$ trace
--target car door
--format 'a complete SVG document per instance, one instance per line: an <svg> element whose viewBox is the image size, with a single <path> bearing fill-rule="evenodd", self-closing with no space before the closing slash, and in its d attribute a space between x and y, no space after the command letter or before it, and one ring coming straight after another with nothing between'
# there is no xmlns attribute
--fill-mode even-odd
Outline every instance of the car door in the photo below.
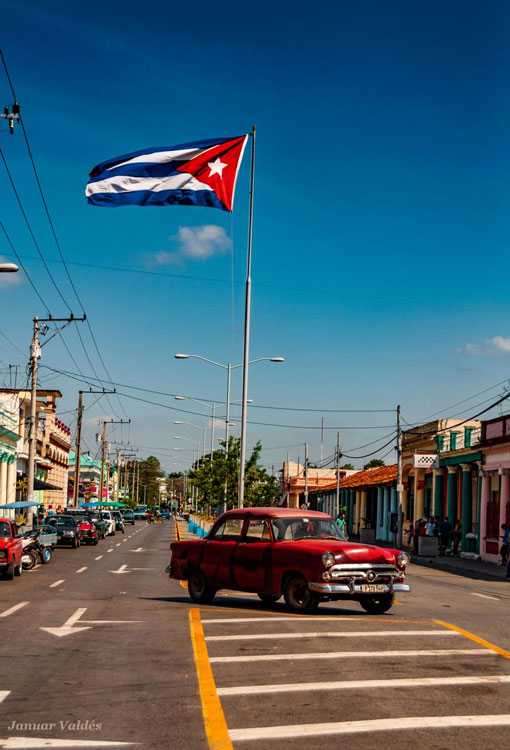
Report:
<svg viewBox="0 0 510 750"><path fill-rule="evenodd" d="M272 578L271 572L273 540L269 520L261 518L253 518L248 521L244 536L234 550L233 559L233 576L236 587L244 590L256 592L270 591Z"/></svg>
<svg viewBox="0 0 510 750"><path fill-rule="evenodd" d="M209 583L216 588L230 588L233 583L231 570L233 552L240 540L244 519L240 517L229 517L219 525L211 537L204 540L201 567Z"/></svg>

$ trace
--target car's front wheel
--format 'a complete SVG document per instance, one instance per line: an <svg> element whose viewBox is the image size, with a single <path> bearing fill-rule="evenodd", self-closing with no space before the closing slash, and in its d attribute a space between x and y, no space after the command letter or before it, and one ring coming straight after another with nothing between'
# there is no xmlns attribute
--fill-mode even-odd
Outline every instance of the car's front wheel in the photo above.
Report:
<svg viewBox="0 0 510 750"><path fill-rule="evenodd" d="M388 611L392 606L394 602L394 593L388 593L377 597L369 596L360 599L360 604L365 611L370 614L382 614Z"/></svg>
<svg viewBox="0 0 510 750"><path fill-rule="evenodd" d="M307 582L303 576L297 575L293 575L288 578L284 587L284 596L286 604L293 612L300 613L306 613L316 611L320 601L318 595L309 588Z"/></svg>
<svg viewBox="0 0 510 750"><path fill-rule="evenodd" d="M217 591L209 585L205 576L202 571L196 570L188 577L188 591L192 600L197 603L208 603L212 601Z"/></svg>

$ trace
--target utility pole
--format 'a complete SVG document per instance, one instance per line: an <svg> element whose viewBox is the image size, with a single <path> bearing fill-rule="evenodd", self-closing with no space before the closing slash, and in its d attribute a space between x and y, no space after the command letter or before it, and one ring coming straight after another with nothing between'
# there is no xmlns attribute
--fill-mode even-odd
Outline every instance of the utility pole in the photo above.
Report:
<svg viewBox="0 0 510 750"><path fill-rule="evenodd" d="M136 498L135 492L135 488L136 476L137 467L136 458L133 466L132 479L132 494L133 498Z"/></svg>
<svg viewBox="0 0 510 750"><path fill-rule="evenodd" d="M28 439L29 445L28 467L27 474L27 501L34 502L35 461L37 432L37 386L38 360L41 356L42 346L46 345L51 339L63 330L63 329L72 322L85 322L86 316L75 318L71 313L70 317L64 318L54 318L51 316L39 319L36 315L33 320L33 331L32 342L30 347L31 387L31 399L29 433ZM41 329L39 323L62 323L42 345L39 344L39 334L44 335L50 330L46 325Z"/></svg>
<svg viewBox="0 0 510 750"><path fill-rule="evenodd" d="M340 459L341 455L340 450L340 434L341 433L337 432L336 460L336 501L335 505L336 513L336 517L338 518L340 514L340 508L339 503L340 493L339 489L340 477L339 473L340 469Z"/></svg>
<svg viewBox="0 0 510 750"><path fill-rule="evenodd" d="M324 419L325 418L321 417L321 430L320 451L320 463L322 469L323 459L324 436Z"/></svg>
<svg viewBox="0 0 510 750"><path fill-rule="evenodd" d="M119 447L117 450L117 458L116 463L117 473L117 477L115 495L115 501L118 502L119 500L120 481L121 477L120 476L120 455L121 451Z"/></svg>
<svg viewBox="0 0 510 750"><path fill-rule="evenodd" d="M100 391L94 391L90 388L89 391L79 391L77 424L76 439L75 470L75 479L73 491L73 506L77 508L79 499L79 482L80 472L81 450L82 419L83 417L83 394L105 394L116 393L115 389L112 391L107 391L103 389Z"/></svg>
<svg viewBox="0 0 510 750"><path fill-rule="evenodd" d="M130 420L111 420L103 421L101 457L101 464L100 487L99 500L103 503L104 480L105 458L106 430L106 424L120 424L129 423L132 421ZM108 487L108 477L107 479L107 489Z"/></svg>
<svg viewBox="0 0 510 750"><path fill-rule="evenodd" d="M304 466L305 484L305 503L307 509L308 507L308 442L305 442L305 462Z"/></svg>
<svg viewBox="0 0 510 750"><path fill-rule="evenodd" d="M402 441L401 418L401 409L399 404L397 407L397 489L398 512L397 539L397 548L402 549L403 539L403 510L402 495L403 491L402 476Z"/></svg>

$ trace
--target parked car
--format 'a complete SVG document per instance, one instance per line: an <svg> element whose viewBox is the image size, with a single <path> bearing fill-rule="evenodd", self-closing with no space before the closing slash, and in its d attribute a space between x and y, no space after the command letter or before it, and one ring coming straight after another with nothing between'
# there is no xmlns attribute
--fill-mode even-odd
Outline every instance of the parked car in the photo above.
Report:
<svg viewBox="0 0 510 750"><path fill-rule="evenodd" d="M110 536L115 535L116 529L116 523L111 511L102 511L102 515L103 519L107 525L106 534Z"/></svg>
<svg viewBox="0 0 510 750"><path fill-rule="evenodd" d="M170 519L171 515L170 511L167 509L162 509L160 512L160 517L163 519Z"/></svg>
<svg viewBox="0 0 510 750"><path fill-rule="evenodd" d="M218 518L206 538L171 542L171 563L166 569L172 579L187 580L190 597L197 603L212 601L218 589L230 589L257 593L260 599L267 604L274 603L283 595L287 605L293 612L304 613L314 611L321 601L345 600L358 602L369 613L378 614L388 611L393 604L395 594L411 590L405 582L405 570L410 558L407 552L348 542L331 517L325 513L278 508L246 508L226 512Z"/></svg>
<svg viewBox="0 0 510 750"><path fill-rule="evenodd" d="M78 528L80 543L97 544L100 538L100 534L94 519L92 517L90 512L85 510L76 508L77 509L67 509L67 514L72 516L75 520Z"/></svg>
<svg viewBox="0 0 510 750"><path fill-rule="evenodd" d="M114 509L111 513L113 518L115 522L115 529L119 531L121 531L121 533L125 533L124 528L124 521L120 511Z"/></svg>
<svg viewBox="0 0 510 750"><path fill-rule="evenodd" d="M99 538L104 540L107 534L110 524L104 519L102 511L93 509L88 512L95 525L98 531Z"/></svg>
<svg viewBox="0 0 510 750"><path fill-rule="evenodd" d="M77 524L73 515L69 514L63 514L45 518L44 524L52 527L56 529L58 544L68 544L74 548L78 548L80 545L80 538Z"/></svg>
<svg viewBox="0 0 510 750"><path fill-rule="evenodd" d="M11 580L22 573L22 554L23 550L22 543L22 538L18 530L17 524L10 519L0 518L0 571L6 579Z"/></svg>
<svg viewBox="0 0 510 750"><path fill-rule="evenodd" d="M134 525L135 523L135 517L133 511L130 509L126 509L120 512L123 514L124 523Z"/></svg>
<svg viewBox="0 0 510 750"><path fill-rule="evenodd" d="M146 519L147 515L147 505L138 505L137 507L136 505L134 512L134 516L136 520Z"/></svg>

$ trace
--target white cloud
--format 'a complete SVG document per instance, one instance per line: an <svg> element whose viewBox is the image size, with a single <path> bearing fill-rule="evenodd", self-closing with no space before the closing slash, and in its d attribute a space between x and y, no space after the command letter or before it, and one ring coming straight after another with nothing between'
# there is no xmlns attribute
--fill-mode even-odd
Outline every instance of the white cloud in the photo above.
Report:
<svg viewBox="0 0 510 750"><path fill-rule="evenodd" d="M170 237L170 241L177 244L177 250L170 252L163 251L158 253L153 257L157 265L175 264L182 264L186 259L193 260L206 260L217 255L223 255L231 249L232 243L223 227L216 225L204 225L192 227L179 227L177 234Z"/></svg>
<svg viewBox="0 0 510 750"><path fill-rule="evenodd" d="M0 272L0 287L5 288L14 286L20 283L23 279L23 275L21 271L11 273L4 273ZM9 258L0 255L0 263L10 263L12 262Z"/></svg>
<svg viewBox="0 0 510 750"><path fill-rule="evenodd" d="M454 350L458 353L466 355L479 355L492 356L510 354L510 339L502 336L494 336L479 344L468 343L462 347L458 347Z"/></svg>

